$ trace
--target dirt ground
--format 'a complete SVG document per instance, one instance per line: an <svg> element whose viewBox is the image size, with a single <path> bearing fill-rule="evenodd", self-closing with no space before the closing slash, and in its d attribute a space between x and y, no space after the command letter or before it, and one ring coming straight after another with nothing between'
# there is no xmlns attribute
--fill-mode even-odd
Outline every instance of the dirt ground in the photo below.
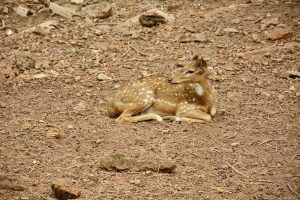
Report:
<svg viewBox="0 0 300 200"><path fill-rule="evenodd" d="M300 79L287 76L287 71L298 71L300 64L300 2L295 0L278 1L274 0L225 0L221 1L171 0L112 0L114 12L110 18L102 19L75 16L70 20L54 14L37 0L14 1L2 0L0 4L0 20L4 22L0 34L0 174L19 176L23 181L24 191L0 190L0 199L55 199L51 190L51 182L65 177L81 190L81 199L227 199L288 200L299 199L300 189L300 151L299 147L300 105ZM106 102L118 90L127 83L148 74L160 74L168 76L177 68L175 64L184 64L196 53L204 57L212 70L210 79L217 92L217 114L210 123L202 124L174 123L166 121L162 123L152 121L133 124L118 124L106 115ZM120 153L133 156L146 155L157 155L176 163L175 173L105 171L99 168L99 158L110 153ZM128 28L117 25L152 8L157 8L175 17L175 21L150 28L134 25ZM20 17L11 9L19 2L34 10L36 14L26 17ZM49 20L55 20L56 24L49 29L29 29ZM113 80L101 81L96 78L101 72ZM100 1L84 1L86 6ZM70 1L53 1L62 5Z"/></svg>

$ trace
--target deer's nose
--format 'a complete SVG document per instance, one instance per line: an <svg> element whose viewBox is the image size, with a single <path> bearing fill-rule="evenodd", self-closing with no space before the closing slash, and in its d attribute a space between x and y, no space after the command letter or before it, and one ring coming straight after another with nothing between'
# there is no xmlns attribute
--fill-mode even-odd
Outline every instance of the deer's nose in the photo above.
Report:
<svg viewBox="0 0 300 200"><path fill-rule="evenodd" d="M171 83L173 79L174 78L168 78L168 82Z"/></svg>

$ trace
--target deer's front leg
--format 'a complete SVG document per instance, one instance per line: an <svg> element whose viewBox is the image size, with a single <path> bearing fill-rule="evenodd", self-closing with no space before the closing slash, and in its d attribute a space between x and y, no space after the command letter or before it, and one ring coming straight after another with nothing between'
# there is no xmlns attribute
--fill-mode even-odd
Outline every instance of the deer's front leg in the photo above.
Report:
<svg viewBox="0 0 300 200"><path fill-rule="evenodd" d="M203 111L203 108L200 106L196 106L187 104L179 107L177 113L176 112L177 121L182 121L199 122L207 122L211 121L211 115ZM175 120L176 122L176 119Z"/></svg>

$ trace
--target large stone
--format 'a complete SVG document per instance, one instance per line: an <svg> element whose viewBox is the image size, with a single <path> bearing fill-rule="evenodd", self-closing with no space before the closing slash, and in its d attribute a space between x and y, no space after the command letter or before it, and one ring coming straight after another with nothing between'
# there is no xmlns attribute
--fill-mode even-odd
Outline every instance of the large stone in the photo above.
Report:
<svg viewBox="0 0 300 200"><path fill-rule="evenodd" d="M175 172L174 171L176 167L175 163L157 156L141 156L139 157L127 156L123 154L115 153L103 157L100 161L100 167L103 169L111 171L149 171L169 173Z"/></svg>
<svg viewBox="0 0 300 200"><path fill-rule="evenodd" d="M72 15L76 15L76 13L70 9L59 5L55 3L51 2L50 2L49 6L49 10L50 8L54 14L55 13L56 14L64 17L70 19L74 16Z"/></svg>
<svg viewBox="0 0 300 200"><path fill-rule="evenodd" d="M279 19L277 18L267 18L261 21L261 30L265 30L268 26L273 25L277 25L279 23Z"/></svg>
<svg viewBox="0 0 300 200"><path fill-rule="evenodd" d="M285 39L292 36L293 32L290 28L275 28L270 34L268 38L269 39L274 41L275 40Z"/></svg>
<svg viewBox="0 0 300 200"><path fill-rule="evenodd" d="M100 3L94 4L86 6L87 7L82 8L81 14L89 16L89 17L98 18L102 19L107 18L113 15L113 9L112 5L106 2L102 2Z"/></svg>
<svg viewBox="0 0 300 200"><path fill-rule="evenodd" d="M140 20L140 16L143 22L144 19L146 25L146 19L150 20L149 16L153 15L152 16L153 20L155 17L157 22L156 23L157 24L159 24L158 21L159 17L161 21L162 17L165 24L166 23L170 23L174 22L175 18L172 14L168 14L158 9L150 9L152 10L148 10L148 11L134 17L128 20L123 23L119 24L119 26L131 27L132 26L137 25L141 23ZM148 24L151 24L152 22L148 22ZM146 17L147 15L148 17L148 18ZM154 23L155 24L155 22L152 23ZM145 17L142 17L143 16Z"/></svg>
<svg viewBox="0 0 300 200"><path fill-rule="evenodd" d="M60 200L74 199L80 197L81 193L81 192L77 187L73 186L73 184L67 179L61 179L54 181L51 186L52 192L56 195L54 196Z"/></svg>
<svg viewBox="0 0 300 200"><path fill-rule="evenodd" d="M24 72L25 70L29 70L35 67L36 62L31 56L21 53L17 53L15 54L15 58L14 67L20 72Z"/></svg>
<svg viewBox="0 0 300 200"><path fill-rule="evenodd" d="M17 191L21 191L25 190L25 187L23 185L23 181L18 177L14 175L8 175L0 174L0 189L3 189Z"/></svg>

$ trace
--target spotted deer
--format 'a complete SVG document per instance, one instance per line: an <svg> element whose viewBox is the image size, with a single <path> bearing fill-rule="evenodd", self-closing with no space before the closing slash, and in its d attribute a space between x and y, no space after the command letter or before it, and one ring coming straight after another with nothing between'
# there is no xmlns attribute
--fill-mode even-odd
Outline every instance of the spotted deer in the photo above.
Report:
<svg viewBox="0 0 300 200"><path fill-rule="evenodd" d="M206 122L210 121L212 116L216 115L216 109L214 105L214 101L213 88L209 85L207 63L203 59L198 56L194 56L191 62L184 66L170 78L162 76L156 75L142 78L128 85L116 94L108 103L108 113L110 117L117 117L116 122L137 122L147 120L156 120L161 122L165 119L171 119L175 121L202 122Z"/></svg>

